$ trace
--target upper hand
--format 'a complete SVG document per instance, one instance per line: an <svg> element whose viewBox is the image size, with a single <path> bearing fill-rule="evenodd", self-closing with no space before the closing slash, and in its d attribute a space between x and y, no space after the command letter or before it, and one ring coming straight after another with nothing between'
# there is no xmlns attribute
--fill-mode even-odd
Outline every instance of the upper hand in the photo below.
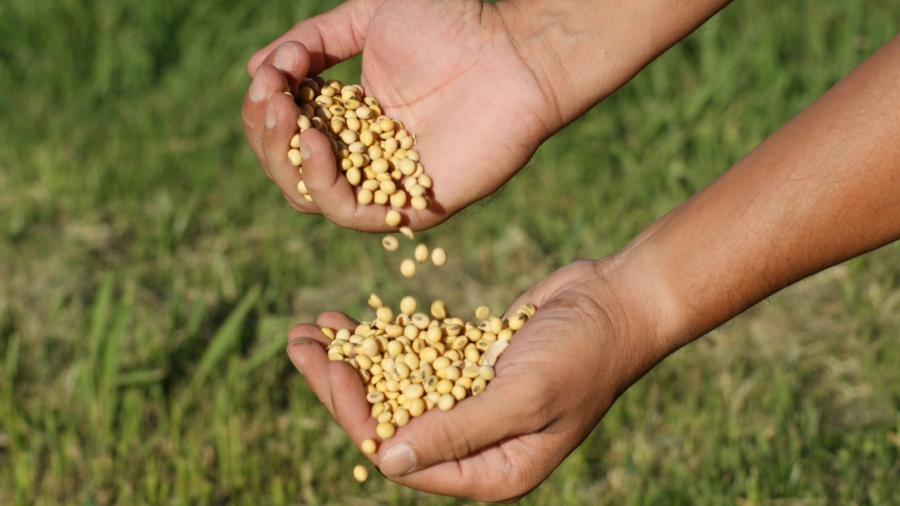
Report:
<svg viewBox="0 0 900 506"><path fill-rule="evenodd" d="M443 221L462 208L494 192L526 164L540 143L564 125L553 100L530 66L537 64L518 52L504 20L505 5L493 5L479 1L435 2L424 0L351 0L330 11L303 21L251 57L247 71L255 77L244 101L242 115L249 142L266 174L279 186L290 205L301 212L321 213L340 226L367 231L386 231L383 206L357 204L354 190L339 171L324 135L312 129L304 133L303 179L315 203L305 201L295 187L301 176L286 158L290 139L297 130L298 109L283 91L294 90L305 75L312 76L349 57L363 53L361 83L368 94L377 97L385 114L403 122L409 132L415 134L422 163L434 182L432 199L435 205L421 212L407 206L401 211L414 229L428 228Z"/></svg>

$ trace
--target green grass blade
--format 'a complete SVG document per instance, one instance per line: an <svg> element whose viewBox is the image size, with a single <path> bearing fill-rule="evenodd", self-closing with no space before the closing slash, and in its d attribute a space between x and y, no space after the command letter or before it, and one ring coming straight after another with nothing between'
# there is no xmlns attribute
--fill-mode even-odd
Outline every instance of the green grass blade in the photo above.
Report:
<svg viewBox="0 0 900 506"><path fill-rule="evenodd" d="M201 358L190 383L190 390L194 391L204 383L214 370L221 367L223 361L228 354L238 343L245 318L259 297L261 290L259 286L254 286L241 300L212 338L208 347Z"/></svg>
<svg viewBox="0 0 900 506"><path fill-rule="evenodd" d="M259 367L270 361L275 356L283 353L287 343L284 338L279 337L277 338L272 338L261 344L255 352L249 357L238 365L230 369L228 376L229 380L246 377L250 373Z"/></svg>
<svg viewBox="0 0 900 506"><path fill-rule="evenodd" d="M106 339L101 366L100 384L106 389L114 388L119 367L121 350L126 337L128 325L133 311L135 295L135 287L132 283L126 290L125 294L117 310L113 324Z"/></svg>
<svg viewBox="0 0 900 506"><path fill-rule="evenodd" d="M20 351L20 341L18 336L13 336L8 343L6 353L4 359L4 364L9 387L11 390L18 372L18 368Z"/></svg>
<svg viewBox="0 0 900 506"><path fill-rule="evenodd" d="M115 383L117 387L131 386L148 385L157 383L163 380L166 375L166 370L161 369L149 369L132 371L118 374L115 379Z"/></svg>
<svg viewBox="0 0 900 506"><path fill-rule="evenodd" d="M91 311L90 344L89 360L87 365L90 370L95 370L98 363L106 335L106 328L110 315L114 284L114 274L108 273L103 279L96 293Z"/></svg>

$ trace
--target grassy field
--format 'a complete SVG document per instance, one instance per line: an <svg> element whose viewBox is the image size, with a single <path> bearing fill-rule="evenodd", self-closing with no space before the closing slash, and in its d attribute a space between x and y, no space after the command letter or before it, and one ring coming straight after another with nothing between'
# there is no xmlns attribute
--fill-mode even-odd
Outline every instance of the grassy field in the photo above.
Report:
<svg viewBox="0 0 900 506"><path fill-rule="evenodd" d="M420 237L444 245L452 257L444 271L403 284L392 277L396 258L386 258L377 237L342 230L321 219L294 213L259 169L244 141L238 109L249 80L243 71L247 57L296 21L335 3L321 0L254 2L234 0L7 0L0 4L0 379L0 505L214 504L456 504L460 501L414 492L377 477L359 486L349 472L362 458L320 406L283 354L286 329L329 308L370 319L364 300L373 289L391 301L408 292L467 311L482 302L498 309L550 271L575 259L608 255L665 212L701 188L900 30L900 4L892 0L738 1L639 75L635 80L543 146L528 168L496 196ZM622 397L588 440L522 504L778 504L783 505L900 504L900 247L895 244L822 273L779 294L666 360ZM358 82L358 62L352 61L326 75Z"/></svg>

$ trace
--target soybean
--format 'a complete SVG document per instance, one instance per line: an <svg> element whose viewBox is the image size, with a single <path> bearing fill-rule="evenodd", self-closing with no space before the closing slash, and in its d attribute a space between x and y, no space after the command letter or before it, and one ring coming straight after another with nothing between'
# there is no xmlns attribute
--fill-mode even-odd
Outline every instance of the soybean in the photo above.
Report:
<svg viewBox="0 0 900 506"><path fill-rule="evenodd" d="M392 209L387 212L385 218L385 223L391 227L395 227L399 225L401 221L402 217L398 211Z"/></svg>
<svg viewBox="0 0 900 506"><path fill-rule="evenodd" d="M361 451L365 454L374 454L377 450L377 446L376 442L372 439L364 439L360 445Z"/></svg>
<svg viewBox="0 0 900 506"><path fill-rule="evenodd" d="M434 265L439 267L444 265L447 260L447 255L444 249L440 247L437 247L432 250L431 258Z"/></svg>
<svg viewBox="0 0 900 506"><path fill-rule="evenodd" d="M403 276L409 278L415 275L416 271L416 266L414 261L410 259L404 259L401 263L400 267L400 271Z"/></svg>
<svg viewBox="0 0 900 506"><path fill-rule="evenodd" d="M428 247L424 243L420 243L415 249L414 253L414 257L419 263L423 263L427 260L429 256Z"/></svg>
<svg viewBox="0 0 900 506"><path fill-rule="evenodd" d="M399 247L399 241L393 236L389 235L382 238L382 245L386 251L396 251Z"/></svg>
<svg viewBox="0 0 900 506"><path fill-rule="evenodd" d="M376 427L376 433L381 440L386 440L392 437L395 433L396 429L395 425L387 421L379 423Z"/></svg>

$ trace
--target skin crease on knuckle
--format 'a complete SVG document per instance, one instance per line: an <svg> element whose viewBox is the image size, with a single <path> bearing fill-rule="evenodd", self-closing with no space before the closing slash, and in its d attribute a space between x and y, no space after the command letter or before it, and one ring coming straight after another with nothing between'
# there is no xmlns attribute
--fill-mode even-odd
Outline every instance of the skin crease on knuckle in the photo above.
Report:
<svg viewBox="0 0 900 506"><path fill-rule="evenodd" d="M512 503L516 502L539 486L550 473L562 460L566 454L555 441L541 443L543 447L535 449L533 441L527 444L527 448L508 452L504 451L505 457L502 464L491 470L489 474L481 476L479 482L471 491L472 499L485 502L502 503ZM496 483L505 483L504 487L497 487Z"/></svg>
<svg viewBox="0 0 900 506"><path fill-rule="evenodd" d="M566 455L555 455L549 458L534 459L517 467L518 471L511 481L513 484L512 488L516 493L515 498L511 498L506 502L514 502L520 499L540 485L564 457ZM535 462L544 462L543 466ZM547 464L552 462L552 466Z"/></svg>
<svg viewBox="0 0 900 506"><path fill-rule="evenodd" d="M440 429L439 435L433 438L441 442L436 446L439 448L441 461L446 462L458 460L470 455L474 450L474 446L468 436L467 428L464 426L455 418L455 423L449 423L446 422L439 425Z"/></svg>
<svg viewBox="0 0 900 506"><path fill-rule="evenodd" d="M467 471L473 475L466 476L467 472L461 469L461 482L468 484L464 492L456 495L466 496L476 501L496 503L513 503L522 498L539 485L552 469L546 469L537 462L546 462L543 458L536 459L532 458L535 453L531 443L519 443L524 447L509 451L504 450L504 446L509 446L509 442L498 445L504 456L499 463L494 463L488 470ZM504 487L498 487L497 483L503 483Z"/></svg>

